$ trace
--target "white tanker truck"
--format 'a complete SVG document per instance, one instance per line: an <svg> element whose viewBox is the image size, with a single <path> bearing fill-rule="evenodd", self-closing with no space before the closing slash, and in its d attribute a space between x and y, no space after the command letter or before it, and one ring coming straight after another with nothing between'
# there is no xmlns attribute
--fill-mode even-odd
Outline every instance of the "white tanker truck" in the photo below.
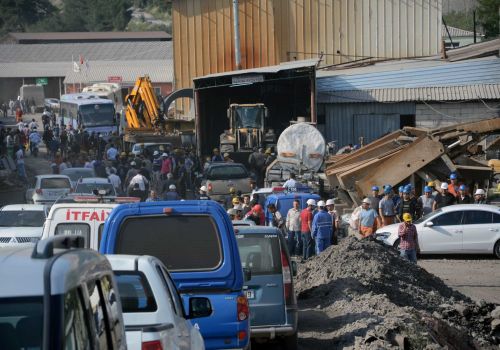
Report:
<svg viewBox="0 0 500 350"><path fill-rule="evenodd" d="M280 186L288 179L291 173L296 174L296 180L315 191L322 191L327 190L323 187L327 182L324 172L321 171L326 153L326 144L322 135L316 127L310 123L298 120L283 131L279 137L277 144L277 158L267 167L265 182L268 187Z"/></svg>

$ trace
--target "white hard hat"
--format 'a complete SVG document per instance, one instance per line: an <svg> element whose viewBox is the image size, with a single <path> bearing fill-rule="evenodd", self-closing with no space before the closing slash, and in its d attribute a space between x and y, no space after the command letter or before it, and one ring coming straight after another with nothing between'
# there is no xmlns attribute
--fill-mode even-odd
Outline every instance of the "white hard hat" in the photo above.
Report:
<svg viewBox="0 0 500 350"><path fill-rule="evenodd" d="M206 192L207 191L207 187L205 186L201 186L200 189L201 192Z"/></svg>
<svg viewBox="0 0 500 350"><path fill-rule="evenodd" d="M158 149L157 151L156 149L153 153L154 156L158 155L159 153Z"/></svg>
<svg viewBox="0 0 500 350"><path fill-rule="evenodd" d="M316 206L316 201L313 199L308 199L306 203L308 205Z"/></svg>
<svg viewBox="0 0 500 350"><path fill-rule="evenodd" d="M482 189L477 189L474 194L475 195L485 195L485 191Z"/></svg>
<svg viewBox="0 0 500 350"><path fill-rule="evenodd" d="M448 184L444 182L442 184L441 182L440 188L443 189L448 189Z"/></svg>
<svg viewBox="0 0 500 350"><path fill-rule="evenodd" d="M362 203L371 204L371 200L368 198L364 198L362 202Z"/></svg>
<svg viewBox="0 0 500 350"><path fill-rule="evenodd" d="M163 153L162 156L163 157L168 157L168 154L167 153Z"/></svg>
<svg viewBox="0 0 500 350"><path fill-rule="evenodd" d="M320 207L325 207L325 202L323 200L319 200L321 201L318 201L317 206Z"/></svg>
<svg viewBox="0 0 500 350"><path fill-rule="evenodd" d="M176 188L177 187L173 184L172 183L169 187L170 190L175 190Z"/></svg>
<svg viewBox="0 0 500 350"><path fill-rule="evenodd" d="M131 166L135 166L136 164L135 160L134 162L133 160L130 164Z"/></svg>
<svg viewBox="0 0 500 350"><path fill-rule="evenodd" d="M334 200L332 199L328 199L326 202L326 206L330 205L334 205Z"/></svg>

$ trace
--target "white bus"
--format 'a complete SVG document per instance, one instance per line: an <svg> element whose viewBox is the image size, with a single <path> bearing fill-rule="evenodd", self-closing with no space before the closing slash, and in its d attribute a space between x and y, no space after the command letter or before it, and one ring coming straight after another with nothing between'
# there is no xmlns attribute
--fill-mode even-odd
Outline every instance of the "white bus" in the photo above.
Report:
<svg viewBox="0 0 500 350"><path fill-rule="evenodd" d="M95 132L101 134L105 137L111 135L113 132L118 130L115 110L113 101L106 99L102 99L95 95L87 93L78 93L76 94L66 94L61 96L60 107L60 113L61 123L66 126L70 123L75 130L81 126L89 133Z"/></svg>
<svg viewBox="0 0 500 350"><path fill-rule="evenodd" d="M95 84L83 88L82 92L89 93L97 96L104 99L108 99L114 102L116 112L121 113L123 106L123 101L121 85L114 83L95 83Z"/></svg>

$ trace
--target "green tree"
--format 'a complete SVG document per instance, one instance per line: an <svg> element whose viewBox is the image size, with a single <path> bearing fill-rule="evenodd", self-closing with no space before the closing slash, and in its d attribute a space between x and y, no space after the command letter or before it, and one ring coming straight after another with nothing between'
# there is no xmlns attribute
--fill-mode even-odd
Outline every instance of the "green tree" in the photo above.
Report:
<svg viewBox="0 0 500 350"><path fill-rule="evenodd" d="M481 25L487 38L497 37L499 34L499 22L500 0L478 0L478 6L477 11L478 21Z"/></svg>
<svg viewBox="0 0 500 350"><path fill-rule="evenodd" d="M57 10L55 6L53 6L49 0L2 0L0 3L0 34L4 34L13 31L25 31L27 27L44 19L53 15Z"/></svg>
<svg viewBox="0 0 500 350"><path fill-rule="evenodd" d="M473 31L473 15L472 11L453 11L443 16L443 17L447 25L453 27L466 30Z"/></svg>

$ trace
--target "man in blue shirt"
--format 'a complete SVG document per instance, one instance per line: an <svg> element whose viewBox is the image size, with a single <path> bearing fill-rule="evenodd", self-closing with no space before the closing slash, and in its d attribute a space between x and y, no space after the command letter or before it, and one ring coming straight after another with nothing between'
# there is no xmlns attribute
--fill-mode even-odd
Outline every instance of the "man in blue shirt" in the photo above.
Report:
<svg viewBox="0 0 500 350"><path fill-rule="evenodd" d="M314 217L312 224L312 238L315 239L316 245L316 254L319 254L331 245L332 227L332 218L330 214L325 210L325 202L321 200L317 202L318 212Z"/></svg>

